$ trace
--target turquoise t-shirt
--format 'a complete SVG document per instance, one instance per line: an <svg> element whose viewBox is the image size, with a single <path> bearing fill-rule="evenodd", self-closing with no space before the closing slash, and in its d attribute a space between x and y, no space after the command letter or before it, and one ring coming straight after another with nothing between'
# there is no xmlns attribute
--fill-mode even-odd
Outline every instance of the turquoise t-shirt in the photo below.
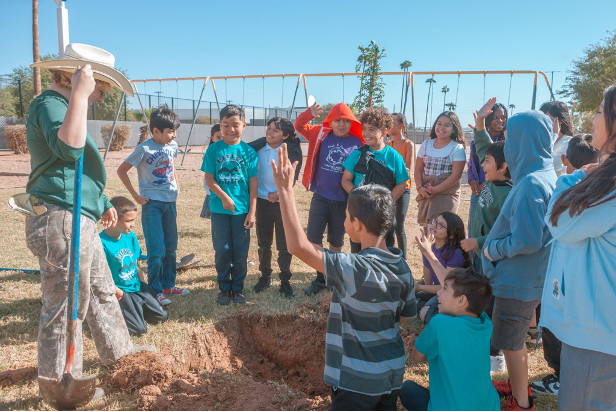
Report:
<svg viewBox="0 0 616 412"><path fill-rule="evenodd" d="M138 292L141 286L140 281L138 276L137 261L141 254L141 249L135 234L132 232L128 234L122 234L120 238L116 240L105 233L101 231L100 236L103 246L108 264L110 268L115 285L125 292Z"/></svg>
<svg viewBox="0 0 616 412"><path fill-rule="evenodd" d="M396 185L409 180L409 175L403 158L397 151L386 144L385 148L375 152L370 147L369 150L374 153L374 159L392 170L395 176L395 181ZM353 183L356 187L362 186L364 184L365 174L358 173L353 170L361 155L361 151L357 149L351 153L343 163L343 167L354 176Z"/></svg>
<svg viewBox="0 0 616 412"><path fill-rule="evenodd" d="M249 145L242 141L236 145L227 145L223 139L213 144L209 145L203 160L201 170L214 176L216 182L227 195L229 195L235 204L235 215L245 214L249 212L249 179L257 176L258 172L258 160L257 153ZM210 208L212 213L229 214L234 212L223 208L222 200L211 190L210 199Z"/></svg>
<svg viewBox="0 0 616 412"><path fill-rule="evenodd" d="M418 351L426 355L429 363L429 375L430 399L427 410L500 410L500 404L499 397L493 385L490 374L490 340L492 332L492 323L485 312L478 318L464 316L456 317L440 314L435 315L416 340L415 346Z"/></svg>

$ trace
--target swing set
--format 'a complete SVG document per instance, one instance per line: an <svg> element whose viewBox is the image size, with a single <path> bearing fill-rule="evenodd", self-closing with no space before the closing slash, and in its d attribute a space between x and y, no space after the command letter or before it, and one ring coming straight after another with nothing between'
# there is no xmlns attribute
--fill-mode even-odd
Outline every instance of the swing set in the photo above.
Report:
<svg viewBox="0 0 616 412"><path fill-rule="evenodd" d="M308 107L307 77L342 77L342 97L344 102L345 94L345 77L350 76L358 77L365 74L361 72L355 72L343 73L278 74L243 75L227 76L214 76L131 80L134 89L149 130L149 120L145 114L145 109L137 87L137 83L143 83L145 92L147 93L147 83L158 82L160 91L162 82L176 82L176 98L179 99L178 81L193 81L193 101L194 103L194 82L204 80L196 109L193 104L193 113L191 126L183 154L181 165L183 165L193 131L201 101L209 81L213 91L217 109L220 115L220 107L215 80L225 80L225 104L227 100L227 80L242 79L242 107L245 100L245 85L246 79L262 79L262 102L265 111L265 78L280 78L282 83L281 108L284 103L284 86L285 78L297 78L295 90L290 108L286 109L289 117L294 110L300 85L303 85L305 101ZM415 90L414 83L415 77L424 75L434 77L438 75L457 75L457 82L455 103L457 107L461 75L483 75L483 101L485 101L486 75L510 75L508 102L510 101L513 75L534 75L532 94L531 109L535 109L536 103L538 79L541 74L553 100L554 96L551 85L546 74L542 71L524 70L510 70L508 71L456 71L380 72L380 76L403 76L406 80L403 99L402 113L405 114L408 101L408 93L410 87L411 95L412 124L415 125ZM111 134L112 139L122 102L127 97L123 95L113 124ZM413 142L416 143L415 126L413 126ZM112 140L111 138L105 152L104 160Z"/></svg>

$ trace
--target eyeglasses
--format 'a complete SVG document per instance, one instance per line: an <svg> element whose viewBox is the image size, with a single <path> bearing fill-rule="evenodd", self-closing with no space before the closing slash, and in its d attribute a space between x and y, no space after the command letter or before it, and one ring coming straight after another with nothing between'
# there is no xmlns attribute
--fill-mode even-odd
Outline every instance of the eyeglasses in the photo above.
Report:
<svg viewBox="0 0 616 412"><path fill-rule="evenodd" d="M444 229L442 228L447 229L447 226L444 225L437 220L437 218L433 218L431 224L436 227L437 230Z"/></svg>

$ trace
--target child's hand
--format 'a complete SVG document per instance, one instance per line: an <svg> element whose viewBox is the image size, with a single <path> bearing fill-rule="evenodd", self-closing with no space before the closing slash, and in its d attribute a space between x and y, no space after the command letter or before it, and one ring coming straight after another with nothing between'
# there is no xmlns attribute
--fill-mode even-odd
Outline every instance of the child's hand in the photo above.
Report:
<svg viewBox="0 0 616 412"><path fill-rule="evenodd" d="M101 222L104 227L107 228L111 227L115 227L117 220L117 213L116 209L113 207L109 209L101 216Z"/></svg>
<svg viewBox="0 0 616 412"><path fill-rule="evenodd" d="M116 287L115 294L118 301L120 301L123 297L124 291Z"/></svg>
<svg viewBox="0 0 616 412"><path fill-rule="evenodd" d="M425 322L425 318L427 313L429 309L429 306L427 305L425 305L421 310L419 314L419 317L422 322Z"/></svg>
<svg viewBox="0 0 616 412"><path fill-rule="evenodd" d="M487 259L492 262L494 261L490 256L488 250L488 248L485 248L484 250L484 254Z"/></svg>
<svg viewBox="0 0 616 412"><path fill-rule="evenodd" d="M430 192L428 188L424 187L420 187L418 190L418 193L423 197L427 199L429 199L433 197Z"/></svg>
<svg viewBox="0 0 616 412"><path fill-rule="evenodd" d="M433 236L431 235L427 236L421 231L419 236L415 236L416 243L422 254L425 255L431 252L431 248L433 241Z"/></svg>
<svg viewBox="0 0 616 412"><path fill-rule="evenodd" d="M599 163L591 163L581 167L579 170L581 170L588 174L595 170L599 165Z"/></svg>
<svg viewBox="0 0 616 412"><path fill-rule="evenodd" d="M275 203L279 201L279 196L277 192L272 192L268 193L268 199L271 203Z"/></svg>
<svg viewBox="0 0 616 412"><path fill-rule="evenodd" d="M484 119L490 114L493 112L492 109L497 100L496 97L493 97L488 100L480 110L476 111L476 115L475 120L480 119Z"/></svg>
<svg viewBox="0 0 616 412"><path fill-rule="evenodd" d="M477 118L477 114L475 113L473 113L473 117L474 117L475 124L468 124L468 126L471 130L471 131L475 129L476 127Z"/></svg>
<svg viewBox="0 0 616 412"><path fill-rule="evenodd" d="M136 195L134 198L135 201L140 205L144 205L149 202L149 199L141 195Z"/></svg>
<svg viewBox="0 0 616 412"><path fill-rule="evenodd" d="M315 102L311 107L310 105L310 112L313 117L317 117L324 112L323 108Z"/></svg>
<svg viewBox="0 0 616 412"><path fill-rule="evenodd" d="M255 221L255 217L254 213L248 213L244 223L244 228L248 230L252 228L254 225Z"/></svg>
<svg viewBox="0 0 616 412"><path fill-rule="evenodd" d="M225 198L221 198L223 204L223 208L226 210L232 211L235 216L235 204L233 200L228 196L223 197Z"/></svg>
<svg viewBox="0 0 616 412"><path fill-rule="evenodd" d="M461 248L466 252L471 252L471 251L479 248L479 246L476 238L471 238L467 239L461 240L460 245L461 243Z"/></svg>
<svg viewBox="0 0 616 412"><path fill-rule="evenodd" d="M278 167L274 160L271 161L274 181L279 193L284 190L292 190L294 184L295 170L298 164L297 161L292 164L288 158L287 146L285 142L278 150Z"/></svg>

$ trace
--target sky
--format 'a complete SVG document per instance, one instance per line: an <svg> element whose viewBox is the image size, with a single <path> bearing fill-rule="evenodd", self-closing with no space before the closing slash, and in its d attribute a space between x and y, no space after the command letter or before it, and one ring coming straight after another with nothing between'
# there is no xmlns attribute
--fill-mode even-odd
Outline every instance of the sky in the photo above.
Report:
<svg viewBox="0 0 616 412"><path fill-rule="evenodd" d="M399 71L401 61L410 60L414 71L477 70L541 70L553 78L555 91L562 89L573 61L583 56L584 50L607 36L607 31L616 29L616 0L599 0L546 2L521 0L510 2L448 1L273 1L147 0L110 0L104 1L68 0L70 41L94 45L114 53L117 67L126 70L130 79L263 74L354 72L360 46L375 40L387 55L381 61L382 71ZM9 74L14 67L32 63L31 1L2 1L3 8L0 74ZM240 104L287 108L293 98L296 79L286 78L283 86L281 79L233 80L217 81L218 99ZM458 112L463 126L472 121L472 113L484 103L484 79L482 75L461 76L459 89L456 76L436 76L432 114L428 113L428 125L443 108L443 85L451 89L445 100L454 103L457 90ZM488 75L485 79L485 99L495 95L501 102L515 104L514 112L530 109L534 75ZM58 53L56 6L52 0L39 0L40 54ZM337 103L343 100L343 82L341 77L307 78L308 93L320 103ZM203 82L148 83L147 93L159 91L164 97L198 98ZM430 76L416 76L415 81L415 116L418 127L425 125L428 86L424 81ZM385 107L400 111L402 76L385 76ZM346 77L344 83L344 101L350 104L359 90L359 80ZM548 89L540 77L537 105L550 98ZM405 112L410 122L412 113L410 92ZM209 85L202 99L214 100L212 91ZM306 104L301 90L295 106Z"/></svg>

